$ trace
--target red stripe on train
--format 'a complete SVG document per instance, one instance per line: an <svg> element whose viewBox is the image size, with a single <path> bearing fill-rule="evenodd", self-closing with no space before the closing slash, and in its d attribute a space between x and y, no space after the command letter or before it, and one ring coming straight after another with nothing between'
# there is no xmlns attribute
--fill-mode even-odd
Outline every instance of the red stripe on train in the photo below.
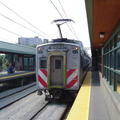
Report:
<svg viewBox="0 0 120 120"><path fill-rule="evenodd" d="M47 87L47 83L38 75L38 81L45 87Z"/></svg>
<svg viewBox="0 0 120 120"><path fill-rule="evenodd" d="M76 69L70 69L67 73L67 78L73 73Z"/></svg>
<svg viewBox="0 0 120 120"><path fill-rule="evenodd" d="M71 88L78 80L78 74L71 82L66 85L66 88Z"/></svg>
<svg viewBox="0 0 120 120"><path fill-rule="evenodd" d="M47 78L47 71L44 69L40 69L40 70Z"/></svg>

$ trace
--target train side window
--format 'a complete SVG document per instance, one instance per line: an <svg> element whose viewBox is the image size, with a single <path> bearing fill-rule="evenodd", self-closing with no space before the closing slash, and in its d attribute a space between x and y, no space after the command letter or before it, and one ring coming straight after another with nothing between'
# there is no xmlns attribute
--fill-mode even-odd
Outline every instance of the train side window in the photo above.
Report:
<svg viewBox="0 0 120 120"><path fill-rule="evenodd" d="M39 62L40 68L47 68L47 58L45 57L41 57L40 60L40 64Z"/></svg>
<svg viewBox="0 0 120 120"><path fill-rule="evenodd" d="M55 69L61 69L61 60L55 60Z"/></svg>

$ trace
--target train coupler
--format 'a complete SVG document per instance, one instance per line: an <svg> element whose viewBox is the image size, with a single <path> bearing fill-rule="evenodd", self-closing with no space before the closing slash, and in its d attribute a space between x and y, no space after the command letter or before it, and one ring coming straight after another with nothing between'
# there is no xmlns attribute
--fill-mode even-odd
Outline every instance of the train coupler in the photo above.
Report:
<svg viewBox="0 0 120 120"><path fill-rule="evenodd" d="M37 95L42 95L43 94L42 90L39 90L38 88Z"/></svg>

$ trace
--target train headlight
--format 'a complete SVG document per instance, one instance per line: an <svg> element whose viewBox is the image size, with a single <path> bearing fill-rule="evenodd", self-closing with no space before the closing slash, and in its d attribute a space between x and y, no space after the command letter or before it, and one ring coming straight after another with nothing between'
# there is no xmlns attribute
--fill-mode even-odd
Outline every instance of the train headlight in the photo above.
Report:
<svg viewBox="0 0 120 120"><path fill-rule="evenodd" d="M41 48L39 46L38 51L38 53L41 54L43 54L43 52Z"/></svg>
<svg viewBox="0 0 120 120"><path fill-rule="evenodd" d="M38 50L39 51L42 49L39 47Z"/></svg>
<svg viewBox="0 0 120 120"><path fill-rule="evenodd" d="M78 47L75 47L75 50L78 50Z"/></svg>

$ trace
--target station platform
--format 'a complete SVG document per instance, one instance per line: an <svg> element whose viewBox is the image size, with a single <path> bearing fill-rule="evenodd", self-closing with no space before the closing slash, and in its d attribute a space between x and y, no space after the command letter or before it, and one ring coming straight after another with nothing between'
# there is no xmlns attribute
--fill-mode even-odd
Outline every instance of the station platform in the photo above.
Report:
<svg viewBox="0 0 120 120"><path fill-rule="evenodd" d="M12 74L8 74L7 72L1 72L0 75L0 83L7 82L5 81L12 80L18 78L24 77L32 75L35 75L36 73L36 71L18 71L20 72L16 72Z"/></svg>
<svg viewBox="0 0 120 120"><path fill-rule="evenodd" d="M77 96L71 109L68 115L67 120L110 120L104 99L100 86L100 82L99 73L94 71L90 72L88 72L82 86L79 91Z"/></svg>

